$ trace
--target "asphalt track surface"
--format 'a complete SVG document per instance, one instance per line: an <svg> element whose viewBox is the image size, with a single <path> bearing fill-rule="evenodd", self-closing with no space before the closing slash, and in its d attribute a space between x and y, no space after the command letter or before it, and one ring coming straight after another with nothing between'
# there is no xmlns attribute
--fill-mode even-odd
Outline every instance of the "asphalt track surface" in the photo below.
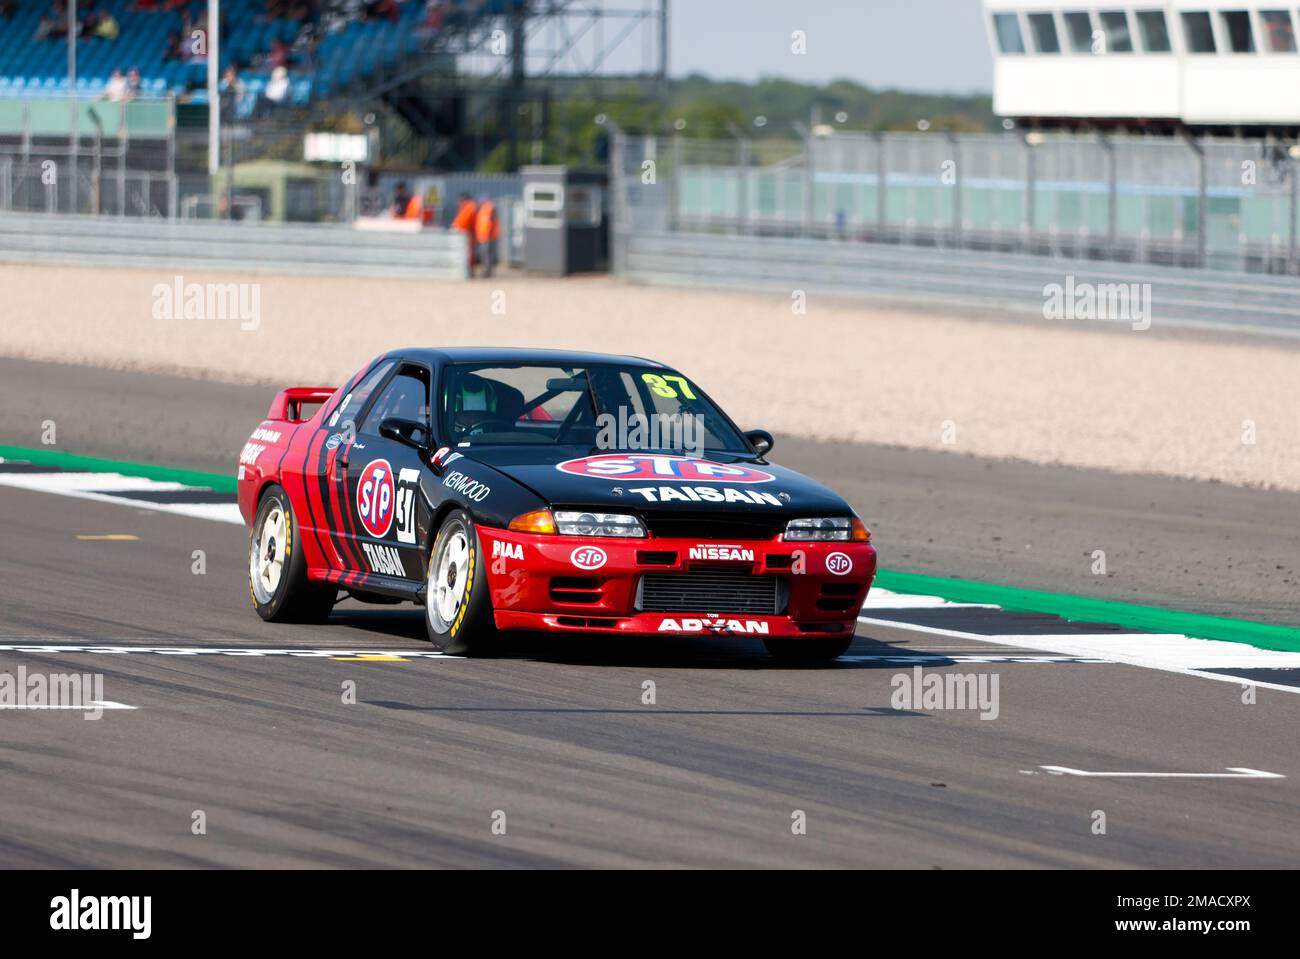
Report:
<svg viewBox="0 0 1300 959"><path fill-rule="evenodd" d="M273 626L257 619L247 597L244 531L232 525L14 488L0 488L0 647L0 671L102 672L105 700L126 706L90 723L73 711L0 711L0 866L862 866L942 868L985 866L1292 866L1300 862L1300 769L1294 742L1300 695L1262 688L1247 705L1240 685L1130 666L1055 657L911 628L863 624L847 659L818 669L775 666L753 639L574 641L528 635L514 638L492 659L431 657L419 610L342 604L325 627ZM917 549L916 569L971 576L999 565L995 552L966 569L941 565L954 544L979 540L1005 515L1041 531L1051 508L1061 526L1140 523L1146 506L1098 508L1104 489L1051 472L1044 479L956 456L913 459L898 451L851 452L783 440L784 461L838 485L859 505L871 496L884 551ZM200 385L178 397L166 381L80 371L76 384L41 390L68 450L217 470L264 412L267 390ZM1273 494L1178 499L1167 485L1144 544L1158 565L1170 542L1231 532L1248 552L1287 542ZM999 677L1000 705L996 720L971 711L892 709L892 678L913 668ZM1050 774L1045 765L1089 771L1221 773L1230 768L1265 770L1287 778L1108 778ZM1248 602L1248 571L1223 582L1209 574L1208 612ZM947 625L975 629L982 610L956 610ZM931 528L895 533L930 502ZM36 446L7 421L0 440ZM796 809L806 814L807 835L791 834ZM194 812L205 813L206 835L191 833ZM962 481L983 472L996 475L967 491ZM86 392L96 382L117 384L97 399ZM4 416L16 414L5 374ZM1295 614L1278 591L1278 620ZM999 514L967 515L1006 499ZM204 550L206 569L196 575L193 551ZM655 704L643 703L645 682L655 683ZM345 684L355 683L356 703L343 702Z"/></svg>

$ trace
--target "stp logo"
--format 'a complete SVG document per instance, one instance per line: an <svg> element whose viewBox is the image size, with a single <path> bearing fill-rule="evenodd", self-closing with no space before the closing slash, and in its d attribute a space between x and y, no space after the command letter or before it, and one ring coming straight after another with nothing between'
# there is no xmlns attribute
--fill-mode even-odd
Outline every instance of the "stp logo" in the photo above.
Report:
<svg viewBox="0 0 1300 959"><path fill-rule="evenodd" d="M853 565L851 558L843 552L836 552L829 554L826 558L826 567L828 571L835 575L845 575L852 571Z"/></svg>
<svg viewBox="0 0 1300 959"><path fill-rule="evenodd" d="M557 470L573 475L614 480L668 480L743 483L762 483L772 481L775 477L768 472L737 464L721 464L709 460L669 454L618 453L585 457L557 464Z"/></svg>
<svg viewBox="0 0 1300 959"><path fill-rule="evenodd" d="M369 534L377 538L382 538L389 532L394 516L395 493L391 467L387 460L371 461L363 470L359 479L357 491L357 510L362 525Z"/></svg>
<svg viewBox="0 0 1300 959"><path fill-rule="evenodd" d="M594 570L603 566L607 560L607 556L602 548L591 546L583 546L573 550L570 557L573 565L579 569L588 570Z"/></svg>

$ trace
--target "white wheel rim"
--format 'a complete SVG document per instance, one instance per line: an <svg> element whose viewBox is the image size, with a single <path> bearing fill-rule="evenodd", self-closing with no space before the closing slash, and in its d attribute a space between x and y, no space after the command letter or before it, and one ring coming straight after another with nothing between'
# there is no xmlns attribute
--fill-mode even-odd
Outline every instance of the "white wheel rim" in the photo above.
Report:
<svg viewBox="0 0 1300 959"><path fill-rule="evenodd" d="M440 544L438 553L430 567L427 602L430 619L439 632L446 632L451 628L466 598L466 585L468 581L469 543L464 528L455 528Z"/></svg>
<svg viewBox="0 0 1300 959"><path fill-rule="evenodd" d="M256 599L263 604L270 602L278 589L283 573L287 535L287 518L282 508L277 503L265 515L250 547L250 578Z"/></svg>

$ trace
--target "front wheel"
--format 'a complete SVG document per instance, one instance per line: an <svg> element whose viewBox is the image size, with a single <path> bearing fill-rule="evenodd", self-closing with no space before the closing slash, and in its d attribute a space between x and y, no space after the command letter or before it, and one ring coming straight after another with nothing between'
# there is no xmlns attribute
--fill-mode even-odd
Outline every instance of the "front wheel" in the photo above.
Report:
<svg viewBox="0 0 1300 959"><path fill-rule="evenodd" d="M431 550L426 588L426 628L431 641L441 652L457 655L474 655L484 652L496 634L487 579L474 525L467 512L457 509L448 514L439 531Z"/></svg>
<svg viewBox="0 0 1300 959"><path fill-rule="evenodd" d="M851 633L848 637L769 637L762 640L769 654L779 661L791 663L817 663L833 660L844 654L850 646L854 638Z"/></svg>
<svg viewBox="0 0 1300 959"><path fill-rule="evenodd" d="M280 486L270 486L262 497L251 529L249 551L249 573L250 593L255 609L263 620L283 622L322 622L328 617L337 595L337 589L312 585L307 581L306 560L299 545L298 526L287 494Z"/></svg>

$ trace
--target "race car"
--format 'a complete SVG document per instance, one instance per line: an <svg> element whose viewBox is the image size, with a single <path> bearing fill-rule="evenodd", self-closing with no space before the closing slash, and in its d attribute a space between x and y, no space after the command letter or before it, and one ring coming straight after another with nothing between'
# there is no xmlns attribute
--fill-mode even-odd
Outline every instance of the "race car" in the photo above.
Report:
<svg viewBox="0 0 1300 959"><path fill-rule="evenodd" d="M774 439L764 430L741 431L692 380L668 366L642 358L551 350L414 348L384 353L337 388L293 387L280 392L240 453L237 486L240 511L250 527L249 582L253 606L265 621L323 622L341 595L372 603L413 602L423 606L429 639L445 653L469 655L486 651L501 630L537 630L557 634L751 637L781 660L832 660L848 648L877 564L869 530L841 497L806 477L766 460Z"/></svg>

